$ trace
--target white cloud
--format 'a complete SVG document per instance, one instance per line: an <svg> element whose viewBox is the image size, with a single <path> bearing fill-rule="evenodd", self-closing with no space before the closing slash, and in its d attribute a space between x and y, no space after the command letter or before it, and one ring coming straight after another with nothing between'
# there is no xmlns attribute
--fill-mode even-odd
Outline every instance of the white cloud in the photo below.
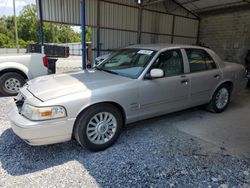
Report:
<svg viewBox="0 0 250 188"><path fill-rule="evenodd" d="M80 33L81 33L81 27L79 26L71 26L71 27L75 32Z"/></svg>
<svg viewBox="0 0 250 188"><path fill-rule="evenodd" d="M0 0L0 17L4 15L9 16L7 15L12 15L13 13L13 0ZM19 13L25 5L32 4L30 3L35 3L35 0L15 0L16 6L16 11L18 15Z"/></svg>
<svg viewBox="0 0 250 188"><path fill-rule="evenodd" d="M5 8L13 8L13 0L0 0L0 7L3 8L3 12ZM16 8L19 8L25 6L27 3L23 0L16 0L16 4L15 2L16 6Z"/></svg>

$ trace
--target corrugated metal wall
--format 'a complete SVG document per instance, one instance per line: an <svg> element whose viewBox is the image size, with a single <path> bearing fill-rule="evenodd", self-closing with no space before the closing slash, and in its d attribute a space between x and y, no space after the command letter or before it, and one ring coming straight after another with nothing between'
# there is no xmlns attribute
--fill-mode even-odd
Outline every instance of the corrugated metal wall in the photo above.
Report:
<svg viewBox="0 0 250 188"><path fill-rule="evenodd" d="M181 17L176 17L175 22L175 32L174 34L178 36L178 35L181 36L194 37L194 39L197 35L198 30L197 29L198 25L198 21L197 20L189 19Z"/></svg>
<svg viewBox="0 0 250 188"><path fill-rule="evenodd" d="M143 10L142 13L142 32L147 32L161 34L167 34L171 35L172 28L173 16L170 15L157 12L147 11L149 10Z"/></svg>
<svg viewBox="0 0 250 188"><path fill-rule="evenodd" d="M115 4L110 3L106 2L100 2L100 26L103 27L118 29L131 30L136 31L138 27L138 9L126 6Z"/></svg>
<svg viewBox="0 0 250 188"><path fill-rule="evenodd" d="M138 18L140 13L139 9L134 0L98 0L86 0L86 8L87 16L86 21L87 25L93 28L93 47L95 52L97 48L97 37L99 27L100 39L100 49L104 52L108 52L114 49L121 48L138 42L138 25L139 27ZM142 10L141 31L141 43L168 43L195 44L197 38L198 26L199 20L184 9L171 2L171 0L166 0L165 4L163 3L154 4L143 8ZM80 14L81 0L43 0L43 6L44 20L53 22L66 23L74 25L80 25ZM166 4L168 11L172 10L172 13L166 13ZM179 13L181 15L175 15ZM100 11L98 15L98 10Z"/></svg>
<svg viewBox="0 0 250 188"><path fill-rule="evenodd" d="M43 12L44 20L53 22L64 23L68 23L74 25L79 25L80 21L80 1L78 0L43 0L42 3L42 8Z"/></svg>

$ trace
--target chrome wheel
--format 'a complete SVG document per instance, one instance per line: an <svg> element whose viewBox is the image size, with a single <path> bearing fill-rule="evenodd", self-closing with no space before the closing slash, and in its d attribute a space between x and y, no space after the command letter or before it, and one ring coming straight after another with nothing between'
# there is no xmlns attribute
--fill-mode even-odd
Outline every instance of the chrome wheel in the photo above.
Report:
<svg viewBox="0 0 250 188"><path fill-rule="evenodd" d="M88 138L92 143L100 145L100 144L104 144L111 140L115 134L117 129L117 121L115 117L112 113L108 112L102 112L93 116L88 123L87 127L86 132Z"/></svg>
<svg viewBox="0 0 250 188"><path fill-rule="evenodd" d="M218 92L216 96L216 100L215 103L217 108L220 109L221 109L225 108L229 100L229 93L228 89L224 88L221 88Z"/></svg>
<svg viewBox="0 0 250 188"><path fill-rule="evenodd" d="M6 80L4 84L6 89L9 91L7 92L13 93L17 93L19 90L21 86L21 83L18 79L14 78L10 78Z"/></svg>

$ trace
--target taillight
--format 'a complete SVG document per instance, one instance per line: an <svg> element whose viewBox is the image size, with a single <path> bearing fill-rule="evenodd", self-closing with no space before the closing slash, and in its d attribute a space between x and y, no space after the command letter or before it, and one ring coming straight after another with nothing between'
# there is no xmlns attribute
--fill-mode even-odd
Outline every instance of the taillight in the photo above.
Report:
<svg viewBox="0 0 250 188"><path fill-rule="evenodd" d="M43 58L43 65L46 67L48 67L48 59L45 55Z"/></svg>

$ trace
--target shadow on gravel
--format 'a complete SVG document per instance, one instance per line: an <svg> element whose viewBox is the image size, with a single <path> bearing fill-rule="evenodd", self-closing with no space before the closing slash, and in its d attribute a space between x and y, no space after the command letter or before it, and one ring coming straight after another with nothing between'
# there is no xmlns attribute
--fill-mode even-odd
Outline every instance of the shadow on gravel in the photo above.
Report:
<svg viewBox="0 0 250 188"><path fill-rule="evenodd" d="M249 160L242 160L226 155L202 153L199 143L195 138L181 132L174 128L174 124L179 121L184 121L193 118L201 118L207 113L196 109L193 109L182 112L180 112L136 123L126 129L116 143L111 147L103 151L97 152L91 152L81 147L74 141L66 143L47 146L33 147L26 144L13 133L11 129L5 130L0 137L1 167L13 176L19 176L58 166L73 160L78 161L96 181L102 187L116 186L131 187L135 187L139 185L142 187L148 187L152 186L161 187L166 187L174 185L178 182L178 187L200 187L217 186L224 183L228 183L232 186L236 186L245 181L243 171L249 168ZM210 179L215 176L216 182Z"/></svg>
<svg viewBox="0 0 250 188"><path fill-rule="evenodd" d="M6 96L0 93L0 99L3 98L10 98L14 96Z"/></svg>

